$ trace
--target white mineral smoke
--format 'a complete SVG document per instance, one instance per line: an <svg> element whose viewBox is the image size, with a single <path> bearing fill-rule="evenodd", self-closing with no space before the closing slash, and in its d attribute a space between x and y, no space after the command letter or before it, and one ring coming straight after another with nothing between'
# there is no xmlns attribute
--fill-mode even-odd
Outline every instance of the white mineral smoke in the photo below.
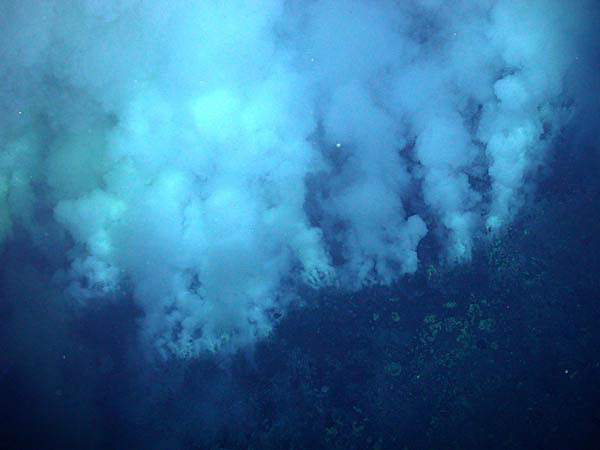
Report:
<svg viewBox="0 0 600 450"><path fill-rule="evenodd" d="M271 310L281 310L301 283L317 288L333 284L355 290L369 284L391 284L418 268L418 243L429 232L435 232L448 260L468 261L476 236L501 230L521 208L554 139L578 105L564 83L589 34L585 25L593 4L584 2L490 0L477 2L333 0L315 1L112 1L8 0L0 5L0 243L17 230L25 230L35 242L57 241L68 256L70 270L57 277L82 304L118 295L125 279L144 313L142 338L163 357L193 357L207 351L230 353L268 334L272 327Z"/></svg>

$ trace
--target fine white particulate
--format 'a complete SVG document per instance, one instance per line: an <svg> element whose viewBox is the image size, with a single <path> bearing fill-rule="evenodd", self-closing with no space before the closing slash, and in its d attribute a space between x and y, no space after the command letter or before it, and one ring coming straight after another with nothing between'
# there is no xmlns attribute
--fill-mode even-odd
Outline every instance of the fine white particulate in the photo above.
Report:
<svg viewBox="0 0 600 450"><path fill-rule="evenodd" d="M524 204L555 137L583 103L589 112L591 104L569 70L589 54L591 2L505 0L474 2L333 0L195 2L191 1L8 1L0 5L0 245L20 229L38 243L54 239L66 254L66 267L56 278L82 304L120 296L126 283L145 315L141 322L144 342L162 357L193 357L205 352L231 353L269 334L274 311L282 311L301 285L355 289L372 284L390 285L418 269L420 240L434 232L448 261L468 261L477 236L502 230Z"/></svg>

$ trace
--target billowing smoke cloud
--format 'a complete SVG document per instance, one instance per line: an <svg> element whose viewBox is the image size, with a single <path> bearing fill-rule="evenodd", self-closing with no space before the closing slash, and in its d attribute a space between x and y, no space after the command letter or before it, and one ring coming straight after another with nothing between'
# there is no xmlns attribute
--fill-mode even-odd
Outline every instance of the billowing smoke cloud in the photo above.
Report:
<svg viewBox="0 0 600 450"><path fill-rule="evenodd" d="M521 208L555 138L578 106L566 81L589 34L584 25L591 6L581 2L515 0L470 2L334 0L318 1L81 1L27 1L4 1L0 7L1 146L0 161L0 242L22 229L41 247L50 240L65 254L68 269L57 271L56 279L82 304L117 297L129 288L145 314L142 325L144 341L161 356L192 357L207 351L230 353L270 333L273 313L282 311L301 285L357 289L370 284L390 284L418 269L418 244L427 233L435 233L449 261L468 261L476 237L501 230Z"/></svg>

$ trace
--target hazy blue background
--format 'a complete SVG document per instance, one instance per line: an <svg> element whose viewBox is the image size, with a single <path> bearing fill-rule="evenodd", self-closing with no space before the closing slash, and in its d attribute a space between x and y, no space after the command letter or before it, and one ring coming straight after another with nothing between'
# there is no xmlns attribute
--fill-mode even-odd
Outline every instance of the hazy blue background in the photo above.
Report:
<svg viewBox="0 0 600 450"><path fill-rule="evenodd" d="M599 5L592 1L313 1L38 1L3 1L0 10L0 434L3 448L298 449L597 448L600 425L599 371L600 257L600 90Z"/></svg>

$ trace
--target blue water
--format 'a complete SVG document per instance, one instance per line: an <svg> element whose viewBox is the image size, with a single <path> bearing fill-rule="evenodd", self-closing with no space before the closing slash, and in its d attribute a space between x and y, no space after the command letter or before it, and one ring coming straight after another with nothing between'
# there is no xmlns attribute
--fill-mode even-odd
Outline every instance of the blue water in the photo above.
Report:
<svg viewBox="0 0 600 450"><path fill-rule="evenodd" d="M0 449L303 450L441 450L600 449L600 26L599 0L204 0L0 0Z"/></svg>

